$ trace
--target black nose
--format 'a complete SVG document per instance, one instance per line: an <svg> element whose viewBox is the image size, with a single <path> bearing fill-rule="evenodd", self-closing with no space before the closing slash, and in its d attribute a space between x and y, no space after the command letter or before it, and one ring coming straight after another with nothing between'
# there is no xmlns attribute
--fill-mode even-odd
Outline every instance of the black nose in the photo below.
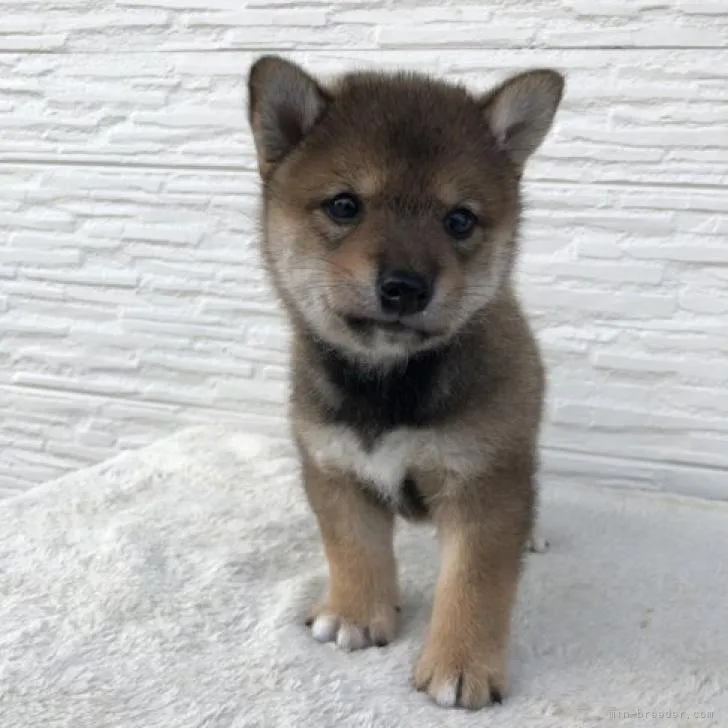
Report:
<svg viewBox="0 0 728 728"><path fill-rule="evenodd" d="M385 312L401 315L418 313L425 309L431 299L431 287L427 280L419 274L405 270L394 270L384 272L380 277L378 286L379 290L380 305Z"/></svg>

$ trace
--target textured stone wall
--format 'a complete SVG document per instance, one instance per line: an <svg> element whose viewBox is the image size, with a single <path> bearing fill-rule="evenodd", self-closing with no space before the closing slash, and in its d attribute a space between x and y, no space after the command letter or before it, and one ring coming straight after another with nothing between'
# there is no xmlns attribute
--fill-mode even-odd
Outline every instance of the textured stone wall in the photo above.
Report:
<svg viewBox="0 0 728 728"><path fill-rule="evenodd" d="M244 78L250 61L260 51L282 52L323 74L372 65L423 69L484 88L514 69L551 64L568 74L568 90L555 131L528 172L528 201L519 284L551 367L544 463L551 475L728 497L728 8L723 0L651 3L640 0L448 2L225 0L9 0L0 17L0 496L8 494L196 422L228 420L274 433L284 428L287 334L260 269L255 246L255 171L245 112Z"/></svg>

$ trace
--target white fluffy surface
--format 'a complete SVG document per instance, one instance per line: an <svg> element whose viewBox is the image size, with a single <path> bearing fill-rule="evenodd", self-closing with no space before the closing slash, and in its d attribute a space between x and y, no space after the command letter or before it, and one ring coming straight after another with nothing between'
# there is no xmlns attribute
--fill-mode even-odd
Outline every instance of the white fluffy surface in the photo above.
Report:
<svg viewBox="0 0 728 728"><path fill-rule="evenodd" d="M319 595L326 573L314 521L305 504L290 446L216 428L188 432L0 503L0 725L4 728L186 728L396 726L482 726L524 728L632 725L687 726L728 726L728 505L633 492L546 485L542 510L544 529L552 545L549 554L529 556L516 617L511 666L514 687L506 703L478 714L439 709L409 687L410 670L425 633L437 567L437 546L428 528L400 528L398 546L404 599L400 635L391 646L346 654L316 642L301 624L306 607ZM646 714L640 720L613 716L614 710ZM713 718L693 718L694 711L713 711ZM684 715L662 718L647 712L666 711Z"/></svg>

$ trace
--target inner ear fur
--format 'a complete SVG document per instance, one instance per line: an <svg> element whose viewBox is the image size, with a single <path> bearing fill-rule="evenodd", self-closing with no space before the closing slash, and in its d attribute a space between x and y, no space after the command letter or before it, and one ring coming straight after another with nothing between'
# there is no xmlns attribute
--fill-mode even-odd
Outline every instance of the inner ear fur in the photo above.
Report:
<svg viewBox="0 0 728 728"><path fill-rule="evenodd" d="M541 144L552 125L554 117L562 98L565 84L564 78L559 72L549 69L537 69L513 76L502 83L480 100L486 120L499 146L520 171L530 156Z"/></svg>
<svg viewBox="0 0 728 728"><path fill-rule="evenodd" d="M316 80L299 66L278 56L263 56L254 63L249 72L248 84L249 100L248 106L249 120L253 133L260 172L264 176L299 144L316 122L330 100Z"/></svg>

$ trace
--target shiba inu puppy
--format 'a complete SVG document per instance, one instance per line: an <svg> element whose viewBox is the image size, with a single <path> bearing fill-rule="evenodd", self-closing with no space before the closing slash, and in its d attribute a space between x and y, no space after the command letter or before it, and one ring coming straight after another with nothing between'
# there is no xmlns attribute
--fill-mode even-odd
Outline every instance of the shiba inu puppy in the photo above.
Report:
<svg viewBox="0 0 728 728"><path fill-rule="evenodd" d="M262 250L270 275L293 329L292 424L301 459L305 491L317 519L329 568L329 589L308 620L314 638L349 650L385 644L394 638L399 599L393 536L396 517L434 522L442 555L429 634L414 671L414 685L443 706L480 707L505 696L510 619L524 555L534 522L538 438L545 380L537 347L510 282L517 249L521 205L519 187L523 166L548 132L563 92L563 77L553 70L535 70L514 76L485 95L417 74L351 73L326 86L289 61L269 56L257 59L249 74L249 114L262 182Z"/></svg>

